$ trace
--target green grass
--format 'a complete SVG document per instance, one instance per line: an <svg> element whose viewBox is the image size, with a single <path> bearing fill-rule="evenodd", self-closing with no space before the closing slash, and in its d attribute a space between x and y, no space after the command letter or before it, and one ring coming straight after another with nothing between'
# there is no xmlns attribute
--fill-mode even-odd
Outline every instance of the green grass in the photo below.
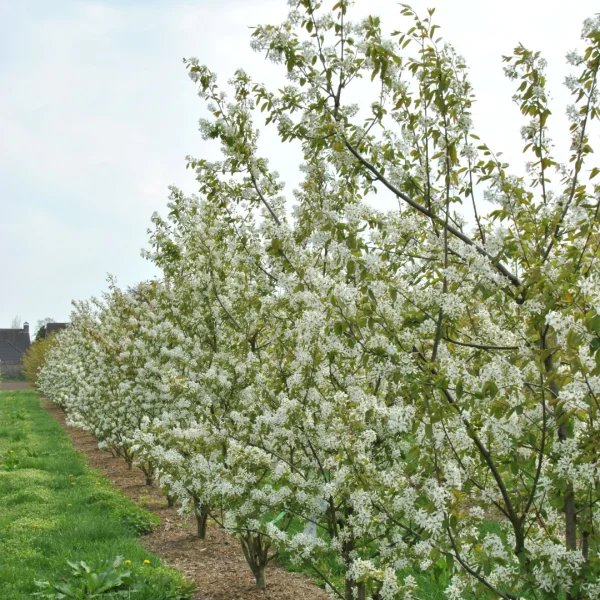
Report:
<svg viewBox="0 0 600 600"><path fill-rule="evenodd" d="M13 382L26 382L27 380L26 376L23 374L14 376L9 376L3 375L2 377L2 381Z"/></svg>
<svg viewBox="0 0 600 600"><path fill-rule="evenodd" d="M167 585L182 581L179 573L163 566L158 558L145 550L137 539L137 535L149 531L158 520L154 515L136 506L97 472L87 467L83 456L74 449L68 436L53 418L41 408L37 394L32 391L4 391L0 396L0 600L30 600L36 589L33 581L58 581L67 576L70 570L66 561L84 561L92 565L121 556L130 561L132 570L143 574L145 579Z"/></svg>

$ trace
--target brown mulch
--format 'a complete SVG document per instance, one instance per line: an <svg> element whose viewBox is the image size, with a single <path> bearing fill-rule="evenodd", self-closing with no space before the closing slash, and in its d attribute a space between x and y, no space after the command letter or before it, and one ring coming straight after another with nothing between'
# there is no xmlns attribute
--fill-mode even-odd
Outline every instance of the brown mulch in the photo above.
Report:
<svg viewBox="0 0 600 600"><path fill-rule="evenodd" d="M29 390L31 388L28 382L24 381L0 381L0 390L3 391Z"/></svg>
<svg viewBox="0 0 600 600"><path fill-rule="evenodd" d="M280 567L271 564L267 569L267 591L259 591L254 588L254 579L244 558L239 543L218 527L209 525L206 540L199 540L195 535L195 518L178 515L176 508L168 508L166 501L158 488L145 486L145 477L137 468L129 471L125 461L99 449L93 437L88 433L66 425L63 410L42 398L42 405L65 429L72 439L74 447L86 455L89 466L100 471L129 497L139 505L160 517L161 523L152 533L140 539L146 548L159 556L168 564L180 570L187 579L196 583L195 600L327 600L327 594L303 575L288 572Z"/></svg>

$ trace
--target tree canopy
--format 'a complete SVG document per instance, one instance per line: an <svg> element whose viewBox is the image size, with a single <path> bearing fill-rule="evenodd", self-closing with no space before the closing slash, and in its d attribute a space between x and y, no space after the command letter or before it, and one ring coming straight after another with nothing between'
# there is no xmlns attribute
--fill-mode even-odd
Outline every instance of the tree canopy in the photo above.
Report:
<svg viewBox="0 0 600 600"><path fill-rule="evenodd" d="M350 3L294 0L284 23L254 28L251 47L286 69L288 84L274 91L239 69L230 81L228 96L211 70L193 58L184 62L212 116L199 123L203 137L221 141L220 160L187 158L200 186L198 197L172 188L167 218L154 215L148 257L162 269L162 278L126 293L114 286L101 300L77 305L70 330L59 333L41 377L41 388L102 443L140 465L203 520L209 516L239 537L259 587L264 587L264 566L281 547L315 570L335 597L366 599L420 598L420 571L435 574L451 600L462 598L600 598L599 515L600 274L599 187L590 139L599 118L597 75L600 64L600 16L584 22L581 51L567 55L574 73L565 81L571 93L569 161L562 165L554 155L544 58L520 44L504 59L522 115L526 175L519 176L476 134L470 113L475 97L463 58L441 39L431 9L424 17L402 4L397 29L388 38L377 16L352 23ZM261 121L277 130L281 142L296 142L302 149L302 181L291 200L258 147L259 126ZM394 195L398 207L382 212L369 199L379 190ZM365 110L352 96L359 85L375 93Z"/></svg>

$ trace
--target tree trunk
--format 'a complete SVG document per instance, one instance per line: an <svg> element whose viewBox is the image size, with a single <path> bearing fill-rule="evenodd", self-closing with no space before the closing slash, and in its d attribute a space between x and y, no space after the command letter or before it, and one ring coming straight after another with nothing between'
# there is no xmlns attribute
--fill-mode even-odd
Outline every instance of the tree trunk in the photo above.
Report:
<svg viewBox="0 0 600 600"><path fill-rule="evenodd" d="M354 600L353 589L354 591L354 582L353 580L346 577L345 581L344 590L344 600Z"/></svg>
<svg viewBox="0 0 600 600"><path fill-rule="evenodd" d="M357 583L358 597L357 595L358 600L366 600L366 583L362 582Z"/></svg>
<svg viewBox="0 0 600 600"><path fill-rule="evenodd" d="M166 496L169 509L170 508L174 507L176 502L176 498L172 495L169 493L166 494Z"/></svg>
<svg viewBox="0 0 600 600"><path fill-rule="evenodd" d="M347 578L345 579L344 600L355 600L354 591L357 590L357 600L366 600L366 583L362 582L357 582L351 579Z"/></svg>
<svg viewBox="0 0 600 600"><path fill-rule="evenodd" d="M255 578L257 590L266 590L266 567L269 561L269 557L270 539L261 534L253 534L249 533L240 537L242 549L247 562Z"/></svg>
<svg viewBox="0 0 600 600"><path fill-rule="evenodd" d="M344 561L345 569L344 596L344 600L354 600L354 590L356 587L356 583L353 578L350 578L349 573L351 565L351 553L354 547L354 541L351 537L351 539L343 541L342 546L342 556ZM348 509L346 508L344 516L346 519L348 516Z"/></svg>
<svg viewBox="0 0 600 600"><path fill-rule="evenodd" d="M577 516L575 504L575 497L572 483L569 481L565 494L564 500L565 522L565 539L566 547L570 550L577 550ZM559 425L558 436L560 441L562 442L568 439L566 423ZM579 594L574 595L567 591L566 600L578 600Z"/></svg>
<svg viewBox="0 0 600 600"><path fill-rule="evenodd" d="M202 540L204 540L206 536L207 525L208 513L204 511L196 512L197 528L197 537Z"/></svg>
<svg viewBox="0 0 600 600"><path fill-rule="evenodd" d="M575 497L572 482L568 482L564 498L565 526L565 545L570 550L577 550L577 515L575 503ZM563 422L558 429L558 438L561 443L565 442L568 438L568 431L567 422ZM554 373L555 369L552 353L545 360L545 367L546 373L550 376ZM555 381L549 381L549 388L555 399L559 397L559 388ZM572 595L569 591L566 594L566 600L577 600L580 595ZM547 350L549 345L546 338L542 337L543 344L543 348ZM554 341L549 333L548 336L552 344ZM555 416L558 418L562 415L558 414Z"/></svg>
<svg viewBox="0 0 600 600"><path fill-rule="evenodd" d="M569 482L566 489L564 501L565 521L565 539L566 547L571 550L577 550L577 516L575 504L575 497L572 483ZM566 428L565 423L559 427L559 438L562 442L567 439Z"/></svg>
<svg viewBox="0 0 600 600"><path fill-rule="evenodd" d="M256 582L256 588L260 590L266 590L266 578L265 567L266 566L262 565L257 567L254 573L255 578Z"/></svg>
<svg viewBox="0 0 600 600"><path fill-rule="evenodd" d="M589 539L590 532L584 529L581 533L581 550L585 561L589 563L589 542L588 537Z"/></svg>

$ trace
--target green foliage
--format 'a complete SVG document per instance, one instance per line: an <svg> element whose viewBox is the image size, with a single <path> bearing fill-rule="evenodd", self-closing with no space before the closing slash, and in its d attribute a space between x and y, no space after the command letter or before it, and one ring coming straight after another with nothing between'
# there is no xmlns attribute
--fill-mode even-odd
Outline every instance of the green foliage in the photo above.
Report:
<svg viewBox="0 0 600 600"><path fill-rule="evenodd" d="M53 334L48 337L37 338L25 354L23 358L23 370L26 378L32 386L36 386L38 374L40 369L44 365L48 351L52 347L55 342L55 335Z"/></svg>

